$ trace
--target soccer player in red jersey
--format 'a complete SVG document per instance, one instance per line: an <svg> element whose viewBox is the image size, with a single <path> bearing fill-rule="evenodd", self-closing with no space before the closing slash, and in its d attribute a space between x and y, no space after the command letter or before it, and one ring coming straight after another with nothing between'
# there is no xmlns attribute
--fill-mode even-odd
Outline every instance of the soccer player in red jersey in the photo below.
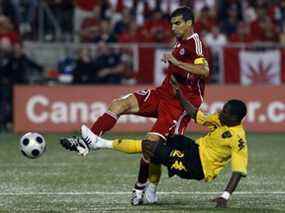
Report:
<svg viewBox="0 0 285 213"><path fill-rule="evenodd" d="M182 7L175 10L171 15L171 26L176 38L175 44L170 52L164 54L162 59L164 63L169 63L166 76L161 86L151 90L149 89L135 92L114 100L109 107L107 112L100 116L92 126L91 130L84 125L81 126L81 138L61 138L61 144L67 149L78 152L85 156L91 149L95 150L96 135L101 135L112 128L116 123L120 115L127 114L134 114L147 117L153 117L157 119L152 128L141 143L142 153L138 178L134 188L131 203L134 205L142 204L145 188L149 174L149 167L151 155L147 150L150 144L165 140L167 136L175 134L183 134L186 127L191 119L182 107L176 98L171 85L171 75L173 75L179 84L182 92L188 101L198 108L203 101L205 83L205 79L209 74L209 67L203 51L203 45L197 33L194 33L193 27L194 21L194 15L192 10L187 7ZM149 202L157 202L156 189L156 185L159 179L159 176L150 189L153 195ZM161 173L156 169L157 177ZM130 149L135 146L131 145Z"/></svg>

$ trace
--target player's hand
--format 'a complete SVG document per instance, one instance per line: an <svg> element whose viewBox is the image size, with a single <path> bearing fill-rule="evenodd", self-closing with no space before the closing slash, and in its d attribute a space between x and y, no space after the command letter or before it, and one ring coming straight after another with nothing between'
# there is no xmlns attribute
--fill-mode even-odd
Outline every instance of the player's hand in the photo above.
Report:
<svg viewBox="0 0 285 213"><path fill-rule="evenodd" d="M178 64L178 60L171 54L173 53L164 53L163 56L162 60L164 63L169 62L173 64L173 65L177 65Z"/></svg>
<svg viewBox="0 0 285 213"><path fill-rule="evenodd" d="M165 63L169 62L168 61L167 57L168 58L167 54L168 55L170 53L164 53L161 59L161 61L163 61Z"/></svg>
<svg viewBox="0 0 285 213"><path fill-rule="evenodd" d="M110 74L111 74L111 70L107 68L100 70L97 75L98 77L102 78Z"/></svg>
<svg viewBox="0 0 285 213"><path fill-rule="evenodd" d="M178 65L178 61L171 53L167 55L167 58L168 62L172 63L174 65Z"/></svg>
<svg viewBox="0 0 285 213"><path fill-rule="evenodd" d="M221 197L218 197L211 200L211 201L216 203L216 206L214 207L219 208L226 208L227 206L227 202L229 201Z"/></svg>

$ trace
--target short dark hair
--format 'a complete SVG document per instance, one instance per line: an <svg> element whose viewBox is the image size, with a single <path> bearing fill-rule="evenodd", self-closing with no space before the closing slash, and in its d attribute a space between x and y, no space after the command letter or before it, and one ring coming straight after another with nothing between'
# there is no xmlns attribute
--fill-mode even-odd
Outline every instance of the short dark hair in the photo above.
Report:
<svg viewBox="0 0 285 213"><path fill-rule="evenodd" d="M190 20L192 21L193 24L194 22L194 14L191 8L189 7L184 6L179 8L178 8L171 13L170 18L172 18L177 16L181 16L184 18L182 19L186 21Z"/></svg>
<svg viewBox="0 0 285 213"><path fill-rule="evenodd" d="M233 119L240 122L246 115L247 113L247 109L246 105L243 101L235 99L231 99L233 100L229 100L226 104L230 108L228 108Z"/></svg>

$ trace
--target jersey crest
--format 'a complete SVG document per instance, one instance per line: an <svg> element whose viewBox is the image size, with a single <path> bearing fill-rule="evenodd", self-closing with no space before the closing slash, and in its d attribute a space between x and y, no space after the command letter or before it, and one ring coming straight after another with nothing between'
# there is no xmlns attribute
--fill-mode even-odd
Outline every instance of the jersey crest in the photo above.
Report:
<svg viewBox="0 0 285 213"><path fill-rule="evenodd" d="M230 131L225 131L222 135L223 140L224 139L232 137L232 135Z"/></svg>
<svg viewBox="0 0 285 213"><path fill-rule="evenodd" d="M181 49L180 49L179 53L180 55L184 55L185 53L185 49L183 48Z"/></svg>

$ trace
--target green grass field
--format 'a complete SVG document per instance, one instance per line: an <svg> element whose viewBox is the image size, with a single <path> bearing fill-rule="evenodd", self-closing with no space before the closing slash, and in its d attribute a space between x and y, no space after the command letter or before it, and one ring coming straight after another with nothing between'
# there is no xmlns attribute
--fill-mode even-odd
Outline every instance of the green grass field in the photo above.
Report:
<svg viewBox="0 0 285 213"><path fill-rule="evenodd" d="M134 207L130 205L130 193L137 176L139 155L129 155L110 150L101 150L94 152L83 158L65 150L58 144L59 135L45 135L48 145L46 153L38 159L32 160L25 158L20 152L18 146L19 136L4 134L0 135L0 212L133 212L264 212L285 212L285 157L284 153L285 147L285 134L264 134L260 135L248 134L249 152L250 156L248 177L243 179L231 200L228 209L215 209L214 204L209 201L223 190L230 175L230 168L225 169L222 173L214 182L207 184L202 182L182 180L176 177L168 178L165 169L159 188L160 204ZM144 134L136 134L127 136L141 138ZM107 135L107 137L116 137L116 135Z"/></svg>

